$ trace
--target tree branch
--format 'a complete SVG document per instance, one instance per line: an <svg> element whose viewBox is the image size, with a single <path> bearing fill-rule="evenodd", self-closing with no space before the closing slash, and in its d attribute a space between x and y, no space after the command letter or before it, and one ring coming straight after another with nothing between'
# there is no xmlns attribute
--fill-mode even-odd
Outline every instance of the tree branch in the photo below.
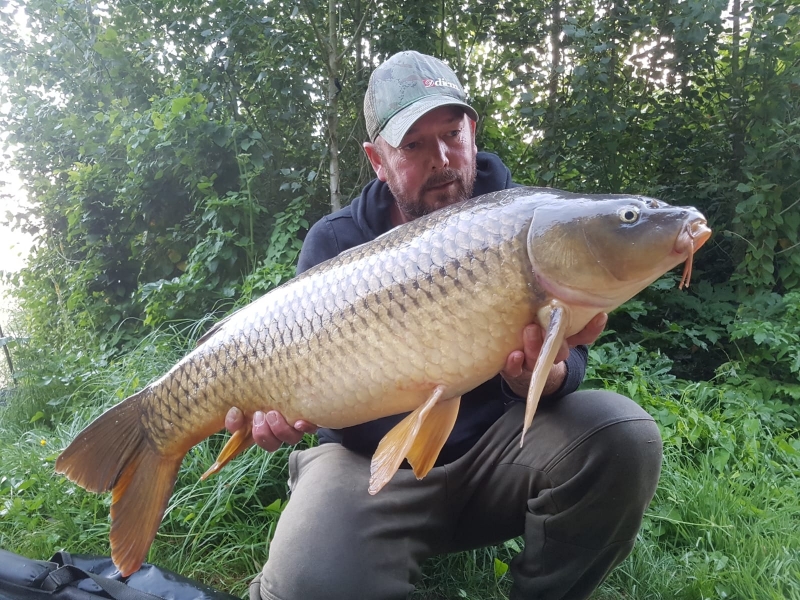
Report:
<svg viewBox="0 0 800 600"><path fill-rule="evenodd" d="M364 27L372 5L375 0L370 0L365 8L360 21L355 30L351 38L349 43L345 44L343 49L338 58L337 62L343 59L346 54L349 50L351 46L360 35L361 32Z"/></svg>
<svg viewBox="0 0 800 600"><path fill-rule="evenodd" d="M327 45L326 40L322 35L313 17L313 13L309 4L308 0L301 0L305 13L310 22L320 47L320 49L323 55L324 61L328 69L330 77L335 77L336 73L331 73L330 66L330 50Z"/></svg>

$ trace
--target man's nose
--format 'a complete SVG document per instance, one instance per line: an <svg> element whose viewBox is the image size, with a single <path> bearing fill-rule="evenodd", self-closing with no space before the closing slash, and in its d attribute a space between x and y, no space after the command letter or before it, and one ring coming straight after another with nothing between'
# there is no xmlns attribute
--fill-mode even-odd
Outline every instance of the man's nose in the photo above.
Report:
<svg viewBox="0 0 800 600"><path fill-rule="evenodd" d="M445 141L441 139L437 139L436 144L434 144L432 155L432 169L443 169L449 165L448 151L448 147Z"/></svg>

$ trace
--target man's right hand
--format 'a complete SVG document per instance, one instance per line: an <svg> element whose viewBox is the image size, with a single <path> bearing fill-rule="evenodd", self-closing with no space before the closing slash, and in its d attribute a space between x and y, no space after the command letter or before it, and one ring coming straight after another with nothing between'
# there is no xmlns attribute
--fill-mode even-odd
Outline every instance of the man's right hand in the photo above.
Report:
<svg viewBox="0 0 800 600"><path fill-rule="evenodd" d="M277 450L284 442L291 445L298 443L306 432L310 434L317 432L317 426L300 419L291 426L281 414L275 410L266 412L258 411L253 414L252 431L253 439L258 446L270 452ZM225 426L230 433L234 433L245 425L245 415L236 407L232 407L226 415Z"/></svg>

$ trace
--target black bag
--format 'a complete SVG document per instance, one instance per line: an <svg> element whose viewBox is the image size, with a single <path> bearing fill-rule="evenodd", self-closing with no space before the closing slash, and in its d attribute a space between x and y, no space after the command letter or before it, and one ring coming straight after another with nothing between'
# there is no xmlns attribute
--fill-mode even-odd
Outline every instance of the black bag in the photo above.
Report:
<svg viewBox="0 0 800 600"><path fill-rule="evenodd" d="M162 568L146 563L138 571L123 579L109 557L74 555L64 551L56 553L49 561L37 561L0 549L0 600L130 600L242 600L237 597L220 591Z"/></svg>

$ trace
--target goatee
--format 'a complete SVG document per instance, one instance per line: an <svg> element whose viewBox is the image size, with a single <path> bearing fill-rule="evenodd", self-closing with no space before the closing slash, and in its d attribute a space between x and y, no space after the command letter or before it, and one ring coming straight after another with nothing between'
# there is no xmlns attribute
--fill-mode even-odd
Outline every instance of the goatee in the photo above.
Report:
<svg viewBox="0 0 800 600"><path fill-rule="evenodd" d="M391 182L387 182L399 209L410 218L415 219L426 215L446 206L461 202L472 197L477 170L476 163L473 162L469 180L465 181L462 173L455 169L445 168L430 177L423 185L417 197L413 198L407 196L394 189ZM422 200L425 193L436 187L446 184L454 181L455 189L444 191L436 195L431 202Z"/></svg>

